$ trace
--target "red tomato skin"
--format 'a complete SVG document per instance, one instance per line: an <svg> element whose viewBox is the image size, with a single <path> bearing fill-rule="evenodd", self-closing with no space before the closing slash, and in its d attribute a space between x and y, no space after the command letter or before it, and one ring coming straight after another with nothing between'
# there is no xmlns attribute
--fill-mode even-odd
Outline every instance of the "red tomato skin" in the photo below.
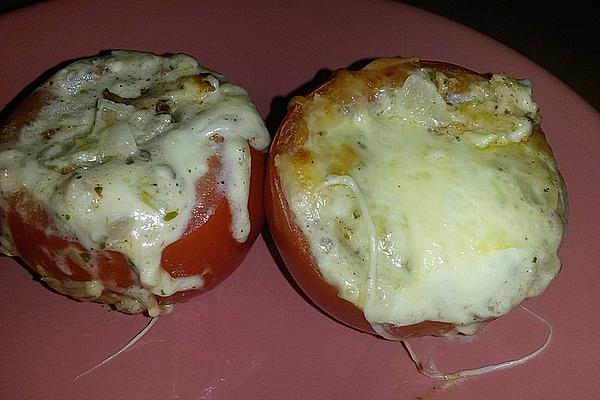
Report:
<svg viewBox="0 0 600 400"><path fill-rule="evenodd" d="M209 197L220 198L215 207L214 212L206 222L201 222L206 218L200 213L194 213L186 232L179 240L167 246L163 252L161 265L174 278L185 276L200 275L204 278L204 286L199 290L180 292L168 297L159 299L160 304L169 304L205 292L215 287L233 273L242 262L252 246L261 230L264 223L263 194L264 175L266 154L251 148L252 161L250 189L248 204L251 226L250 232L246 242L240 243L233 238L230 230L231 216L229 205L222 193L205 195ZM217 177L209 174L204 178L204 182L199 182L198 189L207 187L216 188L214 181Z"/></svg>

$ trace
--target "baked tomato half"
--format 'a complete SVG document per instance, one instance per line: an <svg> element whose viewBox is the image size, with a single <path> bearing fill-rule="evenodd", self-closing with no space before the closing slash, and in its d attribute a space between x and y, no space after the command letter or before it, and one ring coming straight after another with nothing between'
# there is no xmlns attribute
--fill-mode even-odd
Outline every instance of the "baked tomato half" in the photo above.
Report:
<svg viewBox="0 0 600 400"><path fill-rule="evenodd" d="M266 153L270 138L262 120L246 92L219 74L202 68L193 58L182 54L165 56L129 51L117 51L103 56L75 61L57 72L26 99L3 123L0 134L0 166L5 173L1 183L0 238L5 253L18 256L52 288L76 299L110 304L127 313L147 312L152 316L158 315L174 303L214 288L240 265L259 233L263 223L263 183Z"/></svg>
<svg viewBox="0 0 600 400"><path fill-rule="evenodd" d="M564 229L566 207L564 187L538 123L537 106L532 101L528 83L500 74L481 75L451 64L411 59L378 59L359 71L339 70L325 84L306 96L292 99L288 111L273 140L267 166L264 207L271 234L290 273L313 302L332 317L353 328L396 340L425 335L472 334L487 322L508 312L525 298L540 294L560 267L556 254ZM541 198L522 189L542 182L552 195L544 204L544 218L531 217ZM537 225L553 226L553 232L537 229ZM531 162L532 153L540 159ZM506 208L512 201L520 204Z"/></svg>

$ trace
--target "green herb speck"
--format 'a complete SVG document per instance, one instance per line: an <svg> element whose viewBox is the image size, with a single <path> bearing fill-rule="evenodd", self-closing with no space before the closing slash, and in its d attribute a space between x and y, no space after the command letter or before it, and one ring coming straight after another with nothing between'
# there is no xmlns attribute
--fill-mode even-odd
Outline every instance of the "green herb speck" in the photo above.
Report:
<svg viewBox="0 0 600 400"><path fill-rule="evenodd" d="M139 196L142 202L149 206L153 208L155 208L152 196L147 192L146 191L142 191Z"/></svg>
<svg viewBox="0 0 600 400"><path fill-rule="evenodd" d="M167 213L166 213L163 218L164 221L169 221L177 217L178 213L177 211L171 211Z"/></svg>

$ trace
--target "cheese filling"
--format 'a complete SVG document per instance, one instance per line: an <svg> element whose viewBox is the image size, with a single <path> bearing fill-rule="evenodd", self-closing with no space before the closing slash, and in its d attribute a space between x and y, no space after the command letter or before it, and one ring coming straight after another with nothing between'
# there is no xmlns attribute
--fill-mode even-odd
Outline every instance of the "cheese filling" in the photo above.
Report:
<svg viewBox="0 0 600 400"><path fill-rule="evenodd" d="M54 75L41 89L49 92L51 100L31 123L22 129L18 140L1 144L0 152L0 189L5 197L23 190L30 192L35 200L46 206L55 226L49 233L75 239L89 250L107 249L122 252L139 275L142 286L154 295L167 296L179 291L203 287L201 276L173 278L160 267L161 255L166 246L180 238L188 225L196 198L196 182L209 171L209 159L217 157L222 167L223 189L231 208L231 234L238 242L245 242L251 229L247 207L251 171L249 145L259 150L267 149L270 139L261 118L246 92L220 75L200 67L194 59L183 54L161 57L146 53L116 51L107 56L74 62ZM10 248L10 238L3 237L2 244Z"/></svg>
<svg viewBox="0 0 600 400"><path fill-rule="evenodd" d="M405 326L428 320L454 323L466 333L479 322L505 314L526 298L540 294L561 268L557 253L564 232L566 200L563 185L552 156L533 145L538 112L527 83L501 75L472 83L468 90L458 93L446 92L442 83L448 79L440 72L422 68L412 72L401 87L383 87L371 99L354 97L351 103L337 102L327 95L317 94L302 105L308 135L302 146L277 156L276 163L286 199L310 245L312 253L325 280L338 289L338 295L361 308L378 333L384 323Z"/></svg>

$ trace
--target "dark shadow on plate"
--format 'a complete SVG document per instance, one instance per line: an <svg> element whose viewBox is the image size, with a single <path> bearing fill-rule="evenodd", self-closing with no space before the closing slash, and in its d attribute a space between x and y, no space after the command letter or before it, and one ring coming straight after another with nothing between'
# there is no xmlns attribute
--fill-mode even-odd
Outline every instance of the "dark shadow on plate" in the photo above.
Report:
<svg viewBox="0 0 600 400"><path fill-rule="evenodd" d="M17 256L13 256L2 254L0 254L0 258L4 258L11 259L30 274L33 280L42 284L44 284L39 275L34 269L30 268L28 264L24 262L21 258Z"/></svg>
<svg viewBox="0 0 600 400"><path fill-rule="evenodd" d="M38 284L39 284L39 290L48 290L58 295L63 296L75 301L80 301L64 294L59 292L53 288L45 281L41 277L37 271L32 267L31 267L23 260L18 256L0 255L2 257L10 258L17 264L20 266L14 268L21 268L25 270L30 275L32 280Z"/></svg>
<svg viewBox="0 0 600 400"><path fill-rule="evenodd" d="M332 70L328 69L320 69L312 79L307 82L302 84L293 90L288 94L284 96L276 96L271 102L270 111L265 120L267 128L273 137L286 114L289 102L294 96L305 96L326 82L332 74Z"/></svg>
<svg viewBox="0 0 600 400"><path fill-rule="evenodd" d="M0 14L15 10L31 5L42 2L42 0L5 0L0 3Z"/></svg>

